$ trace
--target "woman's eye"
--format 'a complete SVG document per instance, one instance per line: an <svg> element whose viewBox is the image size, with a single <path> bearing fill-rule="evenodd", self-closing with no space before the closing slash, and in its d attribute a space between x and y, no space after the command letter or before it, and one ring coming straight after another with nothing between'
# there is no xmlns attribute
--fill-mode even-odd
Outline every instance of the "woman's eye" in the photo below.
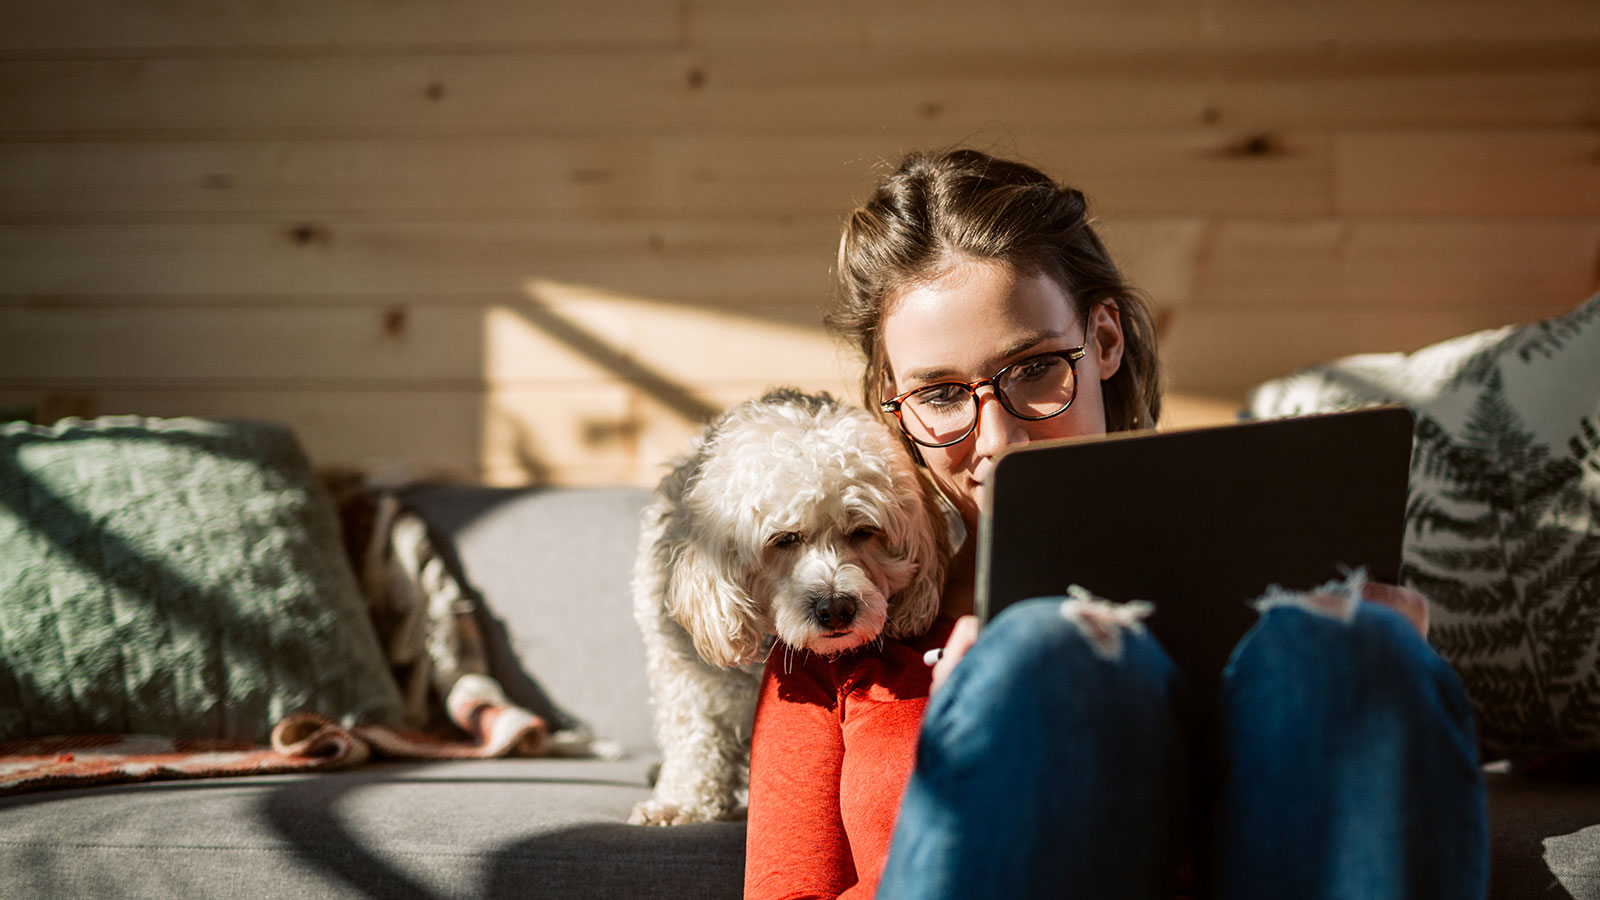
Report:
<svg viewBox="0 0 1600 900"><path fill-rule="evenodd" d="M953 385L938 385L920 391L914 398L920 403L935 408L946 408L966 402L967 391L961 386Z"/></svg>
<svg viewBox="0 0 1600 900"><path fill-rule="evenodd" d="M800 542L800 535L796 532L784 532L774 535L768 542L770 546L781 548L790 547Z"/></svg>
<svg viewBox="0 0 1600 900"><path fill-rule="evenodd" d="M1040 379L1047 376L1057 369L1062 362L1059 358L1051 356L1025 361L1017 366L1013 371L1015 376L1026 380Z"/></svg>

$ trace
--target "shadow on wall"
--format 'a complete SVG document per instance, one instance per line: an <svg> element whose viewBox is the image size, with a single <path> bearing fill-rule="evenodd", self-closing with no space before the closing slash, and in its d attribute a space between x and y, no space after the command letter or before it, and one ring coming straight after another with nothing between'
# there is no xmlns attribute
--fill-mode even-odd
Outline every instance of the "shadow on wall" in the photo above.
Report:
<svg viewBox="0 0 1600 900"><path fill-rule="evenodd" d="M697 395L693 389L642 363L531 296L511 309L519 318L580 355L613 377L641 391L683 419L696 422L706 422L720 411L717 406Z"/></svg>
<svg viewBox="0 0 1600 900"><path fill-rule="evenodd" d="M588 284L529 277L515 297L498 298L484 310L478 370L483 388L483 440L479 460L491 483L551 483L567 479L641 483L730 403L784 382L839 392L846 389L838 347L819 325L785 321L760 308L744 310L678 304L656 297L625 293Z"/></svg>

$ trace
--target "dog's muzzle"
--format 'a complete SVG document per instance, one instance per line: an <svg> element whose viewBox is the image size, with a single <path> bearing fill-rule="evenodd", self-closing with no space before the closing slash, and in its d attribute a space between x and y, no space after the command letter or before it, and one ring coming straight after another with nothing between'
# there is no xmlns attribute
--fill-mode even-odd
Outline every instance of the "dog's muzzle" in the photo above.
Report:
<svg viewBox="0 0 1600 900"><path fill-rule="evenodd" d="M812 595L810 599L812 616L820 626L831 631L841 631L849 627L855 619L859 609L859 598L852 594L833 593L822 595Z"/></svg>

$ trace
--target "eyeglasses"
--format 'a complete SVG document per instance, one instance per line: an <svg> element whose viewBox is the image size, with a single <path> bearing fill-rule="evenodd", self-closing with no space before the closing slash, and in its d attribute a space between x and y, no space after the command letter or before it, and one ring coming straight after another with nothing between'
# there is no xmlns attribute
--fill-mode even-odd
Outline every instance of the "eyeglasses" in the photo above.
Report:
<svg viewBox="0 0 1600 900"><path fill-rule="evenodd" d="M1017 418L1032 421L1048 419L1065 411L1075 399L1076 387L1075 364L1086 355L1086 343L1075 348L1038 354L1009 364L990 377L971 382L952 381L930 384L908 391L882 403L881 410L895 415L903 432L916 443L931 448L951 446L967 438L977 427L980 408L977 389L990 384L1004 409Z"/></svg>

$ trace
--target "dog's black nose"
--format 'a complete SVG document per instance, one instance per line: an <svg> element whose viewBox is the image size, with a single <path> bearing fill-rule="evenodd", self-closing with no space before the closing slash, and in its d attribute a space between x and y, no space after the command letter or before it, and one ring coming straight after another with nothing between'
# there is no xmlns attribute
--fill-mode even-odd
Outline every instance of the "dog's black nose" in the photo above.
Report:
<svg viewBox="0 0 1600 900"><path fill-rule="evenodd" d="M823 627L832 630L841 630L848 627L853 621L857 613L859 605L858 598L851 594L833 594L812 596L812 613L817 622Z"/></svg>

